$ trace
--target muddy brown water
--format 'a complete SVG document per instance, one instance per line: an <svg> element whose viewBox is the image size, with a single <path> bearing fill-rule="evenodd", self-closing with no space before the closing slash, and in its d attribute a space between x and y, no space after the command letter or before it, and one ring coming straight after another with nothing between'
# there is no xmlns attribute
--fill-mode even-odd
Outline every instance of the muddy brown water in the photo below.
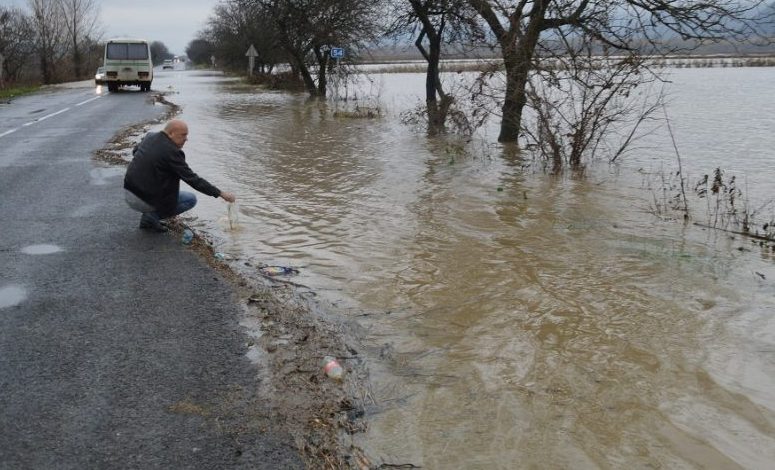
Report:
<svg viewBox="0 0 775 470"><path fill-rule="evenodd" d="M375 75L366 88L380 97L382 119L333 118L333 107L309 103L303 95L250 91L219 75L199 72L160 73L156 81L182 109L191 131L186 150L193 169L239 197L239 228L229 231L224 203L203 196L194 212L198 227L216 233L219 250L238 260L299 268L292 280L309 288L321 302L360 325L371 381L367 405L369 431L354 438L376 462L438 468L772 468L775 454L775 269L773 250L744 238L655 216L649 209L656 193L649 172L675 168L672 148L663 128L619 166L596 165L584 179L549 176L495 146L479 143L462 152L453 141L431 140L398 123L397 115L419 100L424 77L411 74ZM775 121L762 107L775 82L772 69L675 70L670 111L688 174L699 175L721 164L745 179L752 203L761 204L773 196ZM693 216L704 221L702 201ZM485 143L496 133L492 128L483 134Z"/></svg>

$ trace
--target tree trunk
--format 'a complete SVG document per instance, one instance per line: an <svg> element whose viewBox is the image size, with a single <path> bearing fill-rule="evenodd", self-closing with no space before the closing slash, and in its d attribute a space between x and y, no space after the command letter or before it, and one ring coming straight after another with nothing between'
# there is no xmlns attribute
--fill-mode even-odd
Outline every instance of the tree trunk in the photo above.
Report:
<svg viewBox="0 0 775 470"><path fill-rule="evenodd" d="M522 112L527 101L526 96L526 90L531 64L541 31L541 27L548 2L541 2L542 6L532 16L524 36L516 40L516 44L501 45L503 52L507 83L502 112L502 119L500 133L498 138L499 142L518 142L521 125Z"/></svg>
<svg viewBox="0 0 775 470"><path fill-rule="evenodd" d="M73 52L72 54L74 78L76 80L80 79L81 75L82 60L78 42L78 20L77 16L79 12L77 8L74 8L72 13L73 17L71 20L73 24L68 26L71 27L70 36L72 43Z"/></svg>
<svg viewBox="0 0 775 470"><path fill-rule="evenodd" d="M73 53L73 62L75 78L76 80L80 79L83 75L82 68L82 55L80 50L76 42L73 45L74 48Z"/></svg>
<svg viewBox="0 0 775 470"><path fill-rule="evenodd" d="M310 95L313 98L318 96L318 90L313 78L307 67L303 62L298 65L301 76L307 90Z"/></svg>
<svg viewBox="0 0 775 470"><path fill-rule="evenodd" d="M440 91L440 69L441 37L434 34L429 36L429 49L428 66L426 76L426 99L428 107L429 125L429 133L433 135L443 132L445 126L447 106L439 106L437 99L437 90L442 97L443 102L443 95Z"/></svg>
<svg viewBox="0 0 775 470"><path fill-rule="evenodd" d="M44 84L52 84L52 69L48 55L46 51L42 51L40 55L40 63L42 79Z"/></svg>
<svg viewBox="0 0 775 470"><path fill-rule="evenodd" d="M307 91L313 98L318 96L318 89L307 66L304 61L303 57L300 57L297 51L292 48L286 48L286 50L292 58L294 63L291 67L297 71L300 75Z"/></svg>
<svg viewBox="0 0 775 470"><path fill-rule="evenodd" d="M506 92L502 109L502 117L498 142L518 142L521 123L522 111L526 103L526 98L525 94L529 67L520 64L516 57L516 53L504 53L504 62L506 70Z"/></svg>
<svg viewBox="0 0 775 470"><path fill-rule="evenodd" d="M410 1L415 13L423 26L415 44L427 62L426 79L426 103L428 118L428 134L435 135L444 132L447 114L452 101L443 91L440 78L440 61L442 37L445 23L442 17L437 31L430 19L427 6L418 1ZM424 49L423 40L427 36L429 50ZM437 96L441 98L441 103L437 100Z"/></svg>

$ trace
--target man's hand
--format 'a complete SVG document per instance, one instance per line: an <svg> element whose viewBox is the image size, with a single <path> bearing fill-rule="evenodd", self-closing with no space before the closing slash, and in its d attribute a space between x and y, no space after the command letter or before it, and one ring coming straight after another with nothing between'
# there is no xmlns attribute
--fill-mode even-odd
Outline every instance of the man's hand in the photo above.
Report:
<svg viewBox="0 0 775 470"><path fill-rule="evenodd" d="M223 199L228 202L232 203L236 201L236 198L234 194L230 192L225 191L221 191L220 196Z"/></svg>

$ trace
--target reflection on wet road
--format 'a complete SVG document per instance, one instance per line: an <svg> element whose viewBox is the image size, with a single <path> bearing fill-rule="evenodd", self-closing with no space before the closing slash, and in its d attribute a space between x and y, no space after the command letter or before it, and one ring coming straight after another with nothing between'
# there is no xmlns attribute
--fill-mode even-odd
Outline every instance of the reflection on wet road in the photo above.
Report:
<svg viewBox="0 0 775 470"><path fill-rule="evenodd" d="M768 468L775 459L775 337L772 251L755 247L750 241L658 219L647 211L649 194L634 171L593 170L585 180L550 176L528 170L519 159L484 146L464 156L452 142L429 140L397 124L395 116L409 100L399 96L402 90L422 91L422 76L381 76L387 117L376 120L336 119L324 105L307 102L304 96L270 92L252 93L217 75L191 73L169 79L192 130L186 152L194 169L240 196L240 230L228 232L224 204L203 199L195 214L224 240L219 249L239 258L302 268L297 279L364 326L375 403L368 410L371 430L359 441L378 459L434 468ZM756 71L729 70L732 78L717 77L716 86L760 79ZM632 157L629 166L652 164L655 152ZM757 155L729 166L769 165ZM775 168L763 166L753 170L774 177ZM684 122L690 128L691 110L679 110ZM763 145L772 145L772 137L762 132ZM687 162L699 170L702 161Z"/></svg>

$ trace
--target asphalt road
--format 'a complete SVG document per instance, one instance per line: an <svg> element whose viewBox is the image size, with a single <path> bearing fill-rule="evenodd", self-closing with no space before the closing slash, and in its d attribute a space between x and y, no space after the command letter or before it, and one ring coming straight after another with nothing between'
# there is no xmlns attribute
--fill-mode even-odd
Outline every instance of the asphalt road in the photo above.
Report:
<svg viewBox="0 0 775 470"><path fill-rule="evenodd" d="M229 285L172 236L138 230L139 216L123 203L123 168L101 169L92 160L92 151L102 146L119 128L158 116L164 109L148 103L146 94L137 92L97 95L92 87L24 96L0 107L0 469L182 468L213 469L232 468L299 468L303 466L289 436L271 427L271 412L257 392L260 371L245 357L247 338L237 323L241 310Z"/></svg>

